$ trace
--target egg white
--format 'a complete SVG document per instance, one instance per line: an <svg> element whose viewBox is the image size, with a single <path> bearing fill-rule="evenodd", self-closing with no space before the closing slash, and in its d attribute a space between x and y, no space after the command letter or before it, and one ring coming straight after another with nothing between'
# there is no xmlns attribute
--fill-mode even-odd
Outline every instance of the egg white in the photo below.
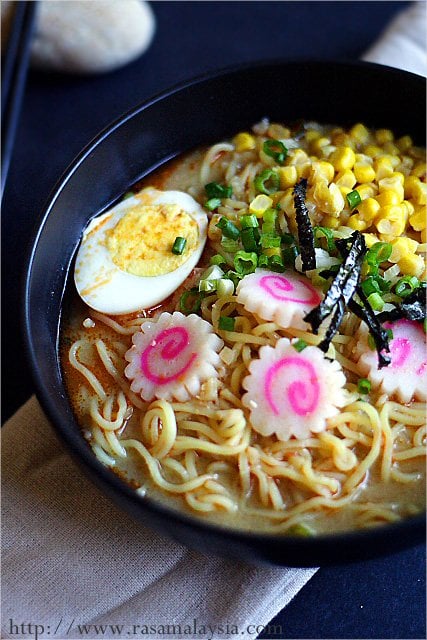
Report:
<svg viewBox="0 0 427 640"><path fill-rule="evenodd" d="M140 197L131 197L121 202L107 212L93 219L84 231L81 244L76 257L74 276L75 284L79 295L88 306L97 311L113 315L125 314L155 306L174 292L188 276L199 260L206 242L208 221L207 214L190 195L177 191L162 191L152 188L148 188L139 193ZM197 222L199 230L199 245L182 265L166 274L155 276L137 276L123 271L114 264L106 244L106 232L115 227L121 218L131 209L141 204L148 205L171 204L177 205Z"/></svg>

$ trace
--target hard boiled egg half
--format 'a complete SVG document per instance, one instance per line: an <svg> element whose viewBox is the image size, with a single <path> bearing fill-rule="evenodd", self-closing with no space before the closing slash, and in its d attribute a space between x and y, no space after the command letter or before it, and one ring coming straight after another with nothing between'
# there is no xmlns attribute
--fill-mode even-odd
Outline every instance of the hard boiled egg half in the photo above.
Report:
<svg viewBox="0 0 427 640"><path fill-rule="evenodd" d="M77 254L74 275L77 291L86 304L94 310L113 315L129 313L155 306L174 292L188 276L199 260L206 242L208 221L206 213L190 195L179 191L162 191L149 187L126 199L105 213L93 219L84 231L81 244ZM177 237L186 239L182 255L173 254L172 248Z"/></svg>

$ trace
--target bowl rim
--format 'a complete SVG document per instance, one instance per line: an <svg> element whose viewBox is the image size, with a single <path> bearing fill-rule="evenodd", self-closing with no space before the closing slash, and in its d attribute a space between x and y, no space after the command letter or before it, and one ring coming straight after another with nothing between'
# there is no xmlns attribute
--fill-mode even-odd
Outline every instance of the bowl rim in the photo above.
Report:
<svg viewBox="0 0 427 640"><path fill-rule="evenodd" d="M32 268L46 222L59 196L77 169L85 160L106 138L132 118L159 102L186 89L206 82L257 68L300 65L314 68L328 66L371 69L383 74L404 76L416 82L425 82L424 77L404 70L362 60L353 61L304 58L293 59L275 58L236 64L208 71L180 82L159 92L128 110L99 131L81 150L63 172L50 193L42 210L42 215L31 237L24 272L24 303L22 313L24 330L26 359L29 365L37 397L56 434L74 458L97 486L108 490L109 498L113 495L116 505L118 496L125 496L127 505L132 505L139 511L147 511L168 520L169 524L181 523L202 534L207 533L223 539L240 543L261 543L287 546L291 544L300 554L316 545L340 543L351 548L352 544L359 545L366 541L369 547L379 543L391 535L399 537L409 529L415 530L420 540L424 533L426 524L425 514L421 513L396 522L383 524L370 528L320 533L308 538L288 534L246 530L219 524L168 506L149 496L142 496L116 474L98 460L81 434L76 419L71 424L61 416L55 402L44 387L38 375L37 349L32 337L30 311ZM70 267L70 260L65 271L64 288ZM61 313L60 308L58 323L59 328ZM299 564L293 566L315 566Z"/></svg>

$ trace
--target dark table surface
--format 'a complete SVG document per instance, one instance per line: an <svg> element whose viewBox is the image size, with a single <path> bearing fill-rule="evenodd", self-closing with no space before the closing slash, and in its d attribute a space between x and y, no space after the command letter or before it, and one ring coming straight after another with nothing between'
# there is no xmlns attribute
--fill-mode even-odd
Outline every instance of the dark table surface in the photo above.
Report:
<svg viewBox="0 0 427 640"><path fill-rule="evenodd" d="M42 208L56 181L79 150L101 129L122 113L160 91L200 73L240 62L278 57L297 58L308 57L356 60L377 37L387 23L407 2L258 2L156 2L152 4L157 20L157 32L152 45L143 57L116 72L96 77L76 77L30 73L4 200L2 224L3 306L3 420L7 419L34 391L26 366L20 321L24 256L39 221ZM281 627L281 638L425 638L425 549L422 545L388 557L347 566L321 569L272 623ZM274 628L261 637L279 637ZM363 86L352 90L363 91Z"/></svg>

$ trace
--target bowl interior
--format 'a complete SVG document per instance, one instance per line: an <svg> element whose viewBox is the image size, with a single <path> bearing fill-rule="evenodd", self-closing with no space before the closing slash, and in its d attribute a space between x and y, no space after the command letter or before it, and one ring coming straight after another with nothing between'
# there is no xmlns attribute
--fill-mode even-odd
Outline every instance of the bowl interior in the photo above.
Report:
<svg viewBox="0 0 427 640"><path fill-rule="evenodd" d="M192 148L217 141L240 130L246 129L264 117L277 121L292 122L301 119L344 125L362 122L368 126L390 128L398 135L410 134L419 144L425 144L425 91L423 78L408 73L366 63L288 62L278 61L240 67L199 79L165 93L132 111L103 132L82 152L59 182L48 203L42 223L32 246L25 286L24 319L29 358L39 399L62 440L96 482L120 504L153 526L185 543L207 551L291 565L310 565L352 560L393 550L422 539L424 518L416 518L391 526L385 526L372 531L326 536L312 541L236 532L205 524L139 497L94 458L80 434L64 389L57 351L62 300L71 263L83 229L89 219L111 205L128 187L166 161Z"/></svg>

